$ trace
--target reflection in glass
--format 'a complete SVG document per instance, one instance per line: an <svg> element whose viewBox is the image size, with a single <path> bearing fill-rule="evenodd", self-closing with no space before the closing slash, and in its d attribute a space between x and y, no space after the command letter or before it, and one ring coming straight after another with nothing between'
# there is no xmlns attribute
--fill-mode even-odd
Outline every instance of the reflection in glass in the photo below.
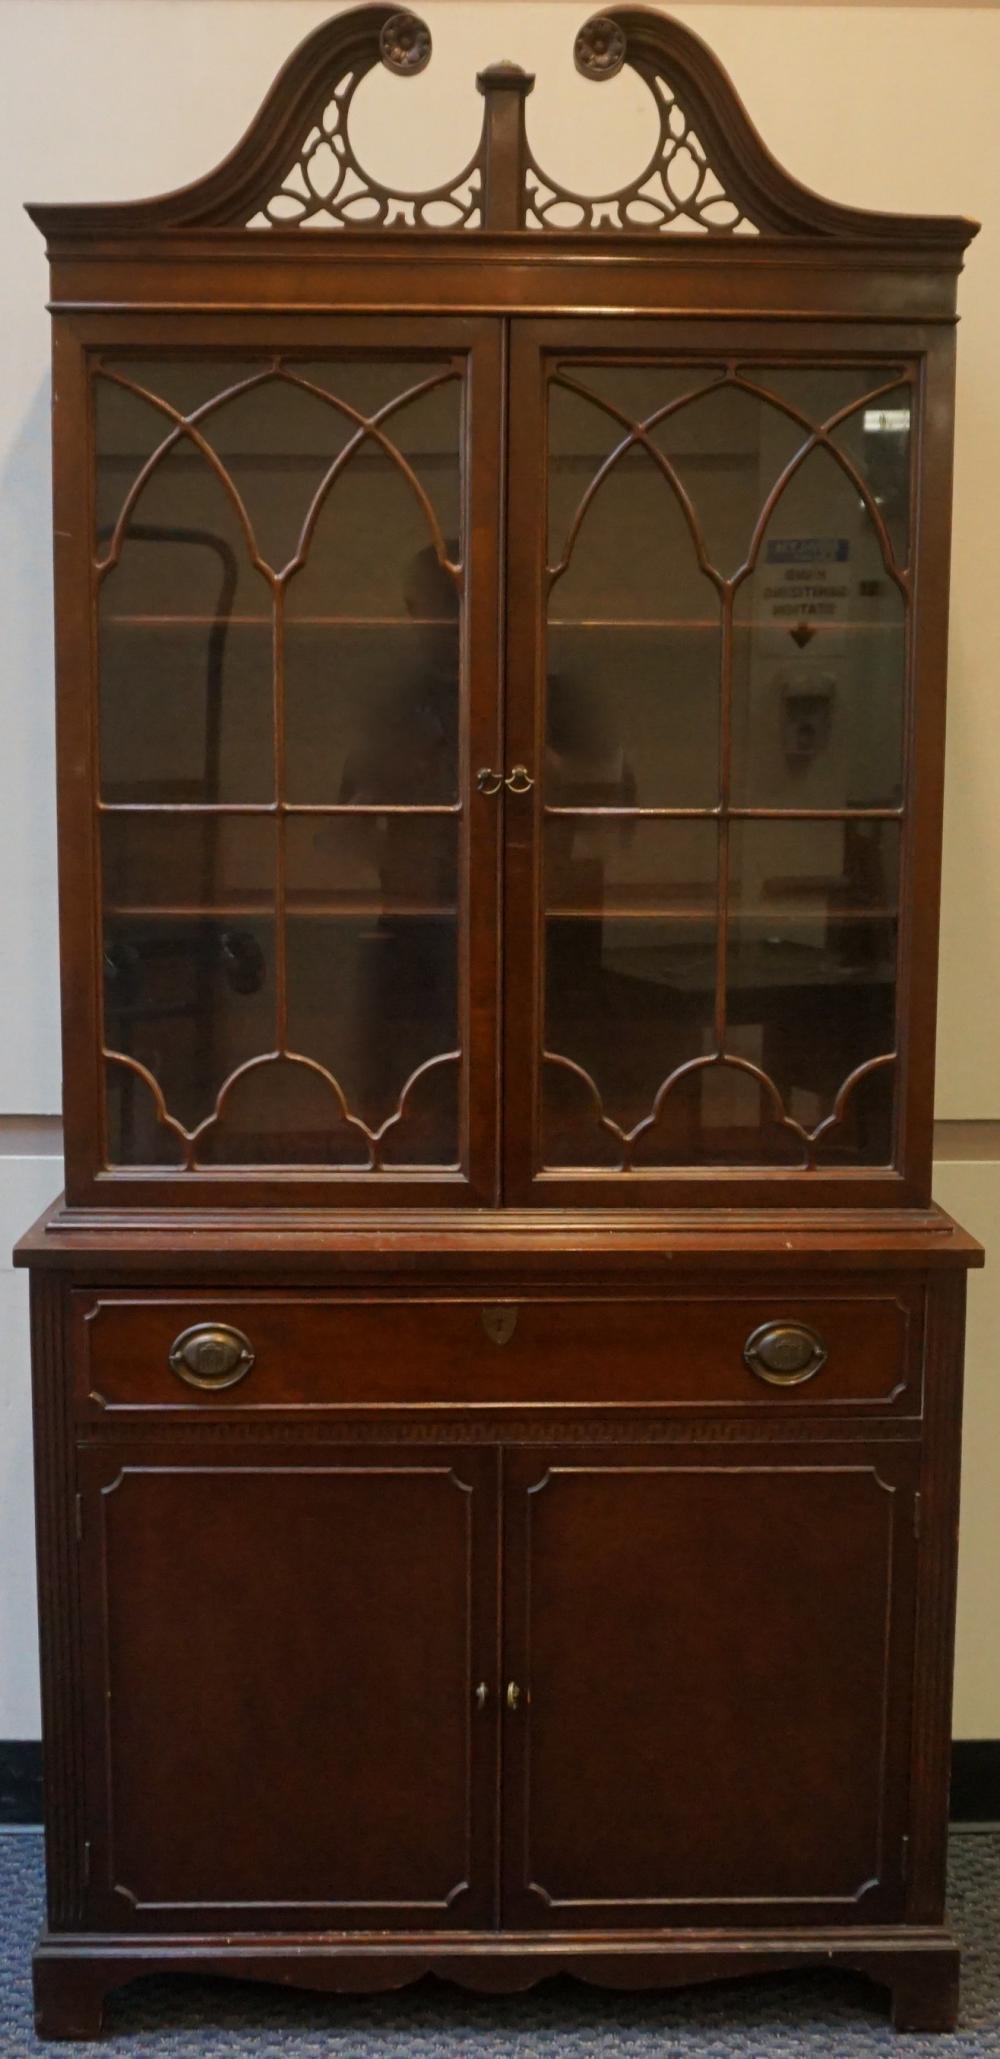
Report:
<svg viewBox="0 0 1000 2059"><path fill-rule="evenodd" d="M457 823L453 817L399 812L291 816L287 826L287 906L290 914L359 912L377 917L414 914L455 916L457 896Z"/></svg>
<svg viewBox="0 0 1000 2059"><path fill-rule="evenodd" d="M811 1132L832 1113L840 1086L857 1067L893 1051L895 1043L895 982L898 918L899 830L895 824L869 820L816 822L743 822L731 831L731 907L727 961L727 1015L745 1041L745 1050L776 1084L788 1113ZM858 1101L854 1157L862 1162L885 1163L889 1154L888 1108L883 1092Z"/></svg>
<svg viewBox="0 0 1000 2059"><path fill-rule="evenodd" d="M551 566L564 566L550 588L547 735L551 802L572 802L583 788L610 790L610 798L631 805L711 805L716 797L718 770L717 702L720 643L718 595L699 567L694 540L679 497L652 456L635 444L597 481L607 439L607 418L595 404L556 385L551 392L549 557ZM613 424L612 448L628 432Z"/></svg>
<svg viewBox="0 0 1000 2059"><path fill-rule="evenodd" d="M141 474L142 460L170 434L170 420L101 378L97 381L98 499L106 517L99 525L98 553L113 558L98 593L101 767L103 798L132 802L253 802L271 799L274 787L270 589L248 561L245 537L233 500L206 459L188 439L180 439L159 459L133 502L125 528L118 529L129 490Z"/></svg>
<svg viewBox="0 0 1000 2059"><path fill-rule="evenodd" d="M199 1163L206 1165L331 1165L362 1172L369 1163L368 1143L361 1133L344 1120L337 1098L326 1081L310 1067L279 1059L245 1072L226 1095L220 1119L200 1142Z"/></svg>
<svg viewBox="0 0 1000 2059"><path fill-rule="evenodd" d="M637 1143L631 1160L636 1170L664 1168L671 1165L803 1168L807 1161L803 1140L777 1118L772 1096L754 1073L731 1061L741 1055L742 1036L736 1027L727 1036L728 1061L703 1066L677 1081L664 1103L659 1120Z"/></svg>
<svg viewBox="0 0 1000 2059"><path fill-rule="evenodd" d="M851 415L834 431L834 444L850 458L869 488L888 533L898 567L905 568L909 560L910 496L910 453L912 394L910 386L902 385Z"/></svg>
<svg viewBox="0 0 1000 2059"><path fill-rule="evenodd" d="M736 591L734 613L732 798L735 804L793 809L814 808L898 807L901 803L905 670L905 611L902 593L885 565L877 533L855 488L829 453L817 447L807 456L781 495L763 534L755 569Z"/></svg>
<svg viewBox="0 0 1000 2059"><path fill-rule="evenodd" d="M910 450L912 428L913 390L908 381L893 387L893 368L874 366L745 366L740 368L746 377L796 408L820 427L848 407L853 410L833 432L834 443L852 460L870 490L889 531L898 567L906 568L909 552Z"/></svg>
<svg viewBox="0 0 1000 2059"><path fill-rule="evenodd" d="M427 915L307 918L290 913L288 920L289 1036L293 1049L316 1060L336 1077L352 1110L373 1130L381 1126L396 1110L406 1082L419 1065L457 1049L456 926L454 917ZM455 1163L458 1147L451 1106L437 1134L425 1138L420 1162L438 1165ZM410 1130L401 1126L400 1145L409 1142Z"/></svg>
<svg viewBox="0 0 1000 2059"><path fill-rule="evenodd" d="M458 797L459 613L457 589L432 545L423 545L400 565L403 615L388 620L326 625L310 623L291 612L286 633L287 763L289 798L298 804L330 799L352 804L396 803L442 805ZM459 551L453 538L445 544L453 562Z"/></svg>
<svg viewBox="0 0 1000 2059"><path fill-rule="evenodd" d="M702 919L716 908L717 834L714 824L699 820L664 821L622 816L615 818L569 815L549 817L546 826L545 896L548 912L599 917L603 914L653 913Z"/></svg>
<svg viewBox="0 0 1000 2059"><path fill-rule="evenodd" d="M715 931L710 920L609 917L550 917L546 923L546 997L545 1044L547 1052L572 1060L592 1080L608 1117L626 1132L649 1116L657 1091L671 1071L712 1050L715 994ZM597 1127L594 1094L574 1075L548 1061L543 1068L543 1162L547 1165L618 1164L621 1152Z"/></svg>
<svg viewBox="0 0 1000 2059"><path fill-rule="evenodd" d="M268 816L189 814L177 816L140 811L104 814L102 820L103 899L106 916L163 912L241 915L272 911L274 898L275 824Z"/></svg>
<svg viewBox="0 0 1000 2059"><path fill-rule="evenodd" d="M904 780L906 614L897 572L908 556L911 390L895 366L604 364L573 362L555 368L550 396L549 617L546 653L545 849L546 1059L543 1063L543 1163L571 1166L882 1164L891 1158L899 849ZM716 838L729 848L721 941L716 926ZM866 1071L832 1128L825 1128L846 1078L859 1067ZM647 1123L659 1089L681 1067L653 1122L629 1142L617 1134ZM689 820L650 820L641 810L680 811ZM720 629L731 597L733 634L727 650Z"/></svg>
<svg viewBox="0 0 1000 2059"><path fill-rule="evenodd" d="M745 562L753 530L763 502L806 439L807 432L763 398L730 384L703 395L679 415L667 419L654 431L654 441L676 471L693 504L709 561L723 577L733 577Z"/></svg>
<svg viewBox="0 0 1000 2059"><path fill-rule="evenodd" d="M273 1047L275 1024L273 890L275 825L266 817L161 816L154 813L106 815L102 818L104 1029L106 1047L139 1061L158 1081L170 1113L189 1131L210 1116L217 1095L232 1068ZM123 1067L109 1071L110 1154L113 1163L141 1163L149 1146L149 1090Z"/></svg>
<svg viewBox="0 0 1000 2059"><path fill-rule="evenodd" d="M392 1117L409 1076L427 1061L456 1050L457 1041L456 923L458 823L454 817L392 814L290 818L288 826L288 924L289 1041L293 1049L323 1065L338 1081L353 1112L373 1131ZM398 1148L416 1151L419 1162L452 1163L457 1155L456 1105L426 1092L414 1102L413 1116L424 1115L424 1136L411 1136L410 1110L399 1127Z"/></svg>
<svg viewBox="0 0 1000 2059"><path fill-rule="evenodd" d="M313 1164L365 1170L377 1154L363 1131L392 1121L409 1078L430 1060L447 1059L417 1080L385 1142L386 1164L454 1165L458 1158L457 850L463 383L449 361L227 360L199 357L106 362L95 376L105 976L105 1043L153 1075L172 1118L189 1132L208 1122L194 1152L197 1164ZM183 1142L156 1121L156 1096L134 1069L118 1064L108 1071L109 1156L117 1164L181 1165ZM332 1070L359 1119L350 1121L320 1066ZM285 815L305 802L344 813ZM265 806L270 814L210 812Z"/></svg>
<svg viewBox="0 0 1000 2059"><path fill-rule="evenodd" d="M211 1114L218 1093L232 1069L273 1047L275 1014L273 921L241 914L210 919L170 914L157 918L108 916L104 932L104 1025L107 1048L138 1060L158 1081L169 1112L189 1131ZM143 1136L149 1113L147 1090L118 1066L109 1069L109 1158L113 1165L144 1162Z"/></svg>
<svg viewBox="0 0 1000 2059"><path fill-rule="evenodd" d="M545 1049L588 1073L610 1119L626 1131L649 1115L657 1089L674 1068L711 1049L715 993L714 899L716 891L717 831L713 822L549 818L546 829L546 982ZM563 1067L545 1065L544 1147L546 1164L607 1163L608 1144L592 1159L602 1133L595 1128L594 1095Z"/></svg>

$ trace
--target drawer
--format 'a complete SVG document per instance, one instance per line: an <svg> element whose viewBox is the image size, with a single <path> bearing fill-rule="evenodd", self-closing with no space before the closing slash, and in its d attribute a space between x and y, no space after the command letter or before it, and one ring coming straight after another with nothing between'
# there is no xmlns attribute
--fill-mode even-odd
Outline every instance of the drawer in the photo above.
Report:
<svg viewBox="0 0 1000 2059"><path fill-rule="evenodd" d="M758 1295L669 1298L590 1298L535 1295L502 1301L313 1295L76 1293L78 1400L87 1408L140 1410L409 1407L638 1406L783 1410L856 1407L919 1415L921 1290L907 1284L898 1292L862 1297Z"/></svg>

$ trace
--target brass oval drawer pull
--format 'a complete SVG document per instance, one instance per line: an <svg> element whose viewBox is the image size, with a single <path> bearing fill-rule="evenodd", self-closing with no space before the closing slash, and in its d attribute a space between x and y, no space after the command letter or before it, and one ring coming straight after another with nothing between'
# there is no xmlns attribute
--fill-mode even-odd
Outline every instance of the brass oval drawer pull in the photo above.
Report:
<svg viewBox="0 0 1000 2059"><path fill-rule="evenodd" d="M744 1347L744 1359L751 1371L771 1385L792 1386L808 1380L820 1371L829 1354L821 1337L807 1325L794 1322L770 1322L762 1325L752 1332Z"/></svg>
<svg viewBox="0 0 1000 2059"><path fill-rule="evenodd" d="M178 1335L169 1352L169 1363L172 1370L189 1385L205 1390L223 1389L234 1385L250 1371L254 1363L254 1353L246 1336L235 1327L225 1324L202 1323L192 1326Z"/></svg>

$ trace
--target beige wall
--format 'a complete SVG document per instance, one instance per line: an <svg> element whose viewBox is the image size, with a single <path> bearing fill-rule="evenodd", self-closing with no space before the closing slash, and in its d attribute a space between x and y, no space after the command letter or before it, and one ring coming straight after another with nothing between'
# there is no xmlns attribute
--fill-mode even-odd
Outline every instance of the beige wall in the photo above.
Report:
<svg viewBox="0 0 1000 2059"><path fill-rule="evenodd" d="M995 682L995 545L1000 505L1000 391L994 370L1000 321L1000 12L990 7L748 4L677 6L722 56L771 148L807 183L858 205L970 213L986 220L962 283L951 699L938 1109L943 1128L937 1195L1000 1255L1000 807L1000 705ZM130 197L194 178L231 147L293 43L332 10L320 0L0 0L0 266L5 286L0 342L0 620L3 624L0 816L6 891L0 911L0 1114L41 1114L58 1108L48 497L47 325L41 243L19 208L21 199ZM587 186L601 133L601 183L625 177L637 163L644 112L642 95L627 77L596 91L572 73L572 33L589 8L580 0L426 0L437 53L426 75L403 86L378 74L357 104L373 172L415 183L446 177L472 151L481 107L472 79L483 62L508 55L542 74L528 112L539 156L568 181ZM1000 1641L996 1634L1000 1396L995 1339L1000 1331L1000 1267L973 1282L956 1732L1000 1737ZM22 1281L0 1276L7 1346L0 1369L0 1737L36 1734L32 1567L25 1471L28 1415ZM58 1182L49 1133L31 1130L6 1149L0 1122L0 1194L5 1238L30 1217Z"/></svg>

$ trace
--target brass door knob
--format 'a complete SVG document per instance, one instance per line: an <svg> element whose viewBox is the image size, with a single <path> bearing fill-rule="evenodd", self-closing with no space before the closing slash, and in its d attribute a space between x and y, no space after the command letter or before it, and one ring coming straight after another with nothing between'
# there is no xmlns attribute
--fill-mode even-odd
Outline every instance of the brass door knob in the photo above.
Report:
<svg viewBox="0 0 1000 2059"><path fill-rule="evenodd" d="M760 1326L752 1332L746 1343L743 1354L746 1364L758 1377L772 1385L791 1386L799 1384L815 1376L826 1362L829 1353L820 1335L807 1325L796 1322L771 1322Z"/></svg>
<svg viewBox="0 0 1000 2059"><path fill-rule="evenodd" d="M513 1713L517 1711L522 1699L522 1691L520 1687L515 1681L510 1681L506 1690L506 1703L509 1710Z"/></svg>
<svg viewBox="0 0 1000 2059"><path fill-rule="evenodd" d="M507 775L487 766L479 768L476 775L476 784L478 792L491 796L496 795L502 786L506 786L510 792L516 795L524 794L531 790L534 784L533 778L524 764L516 764Z"/></svg>
<svg viewBox="0 0 1000 2059"><path fill-rule="evenodd" d="M204 1323L192 1326L178 1335L169 1351L169 1366L188 1385L204 1390L225 1389L235 1384L249 1373L254 1363L254 1352L246 1336L232 1325Z"/></svg>

